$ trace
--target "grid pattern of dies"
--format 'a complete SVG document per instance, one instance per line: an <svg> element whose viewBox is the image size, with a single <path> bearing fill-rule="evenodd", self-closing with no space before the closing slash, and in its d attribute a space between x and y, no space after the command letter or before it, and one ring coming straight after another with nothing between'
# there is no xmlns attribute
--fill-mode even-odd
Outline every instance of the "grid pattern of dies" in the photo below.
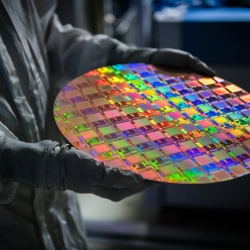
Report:
<svg viewBox="0 0 250 250"><path fill-rule="evenodd" d="M195 184L211 183L229 180L248 174L250 170L250 94L236 85L218 77L209 78L194 74L180 73L163 71L151 65L133 63L129 64L121 64L99 68L91 71L69 82L58 95L54 104L54 117L58 127L66 139L75 147L103 162L108 166L131 170L140 174L145 178L161 182Z"/></svg>

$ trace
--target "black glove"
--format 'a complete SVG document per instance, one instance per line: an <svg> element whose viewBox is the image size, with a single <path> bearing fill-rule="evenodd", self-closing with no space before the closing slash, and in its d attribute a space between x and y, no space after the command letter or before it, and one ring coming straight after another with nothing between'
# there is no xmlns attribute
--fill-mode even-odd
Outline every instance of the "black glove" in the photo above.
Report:
<svg viewBox="0 0 250 250"><path fill-rule="evenodd" d="M131 48L127 54L126 63L133 62L138 62L156 65L156 66L160 66L177 67L177 68L190 70L204 75L211 76L215 76L216 72L196 57L189 53L181 50L175 49L165 48L161 49L147 48Z"/></svg>
<svg viewBox="0 0 250 250"><path fill-rule="evenodd" d="M149 61L150 64L166 66L170 66L191 70L198 73L204 74L208 76L215 76L216 74L214 70L208 67L205 63L201 61L196 57L184 51L175 49L160 49L153 53L153 54Z"/></svg>
<svg viewBox="0 0 250 250"><path fill-rule="evenodd" d="M5 137L3 145L3 151L0 158L0 166L4 168L3 178L15 182L23 182L27 184L35 185L36 187L62 191L68 189L80 193L92 193L101 197L109 199L113 201L118 201L132 195L140 192L150 187L160 185L160 183L152 181L146 180L140 175L128 170L123 170L116 168L106 167L103 162L99 162L89 155L68 145L61 145L58 143L47 140L36 143L27 143Z"/></svg>
<svg viewBox="0 0 250 250"><path fill-rule="evenodd" d="M215 76L216 74L213 69L210 68L203 62L196 57L189 53L181 50L168 48L161 48L161 49L146 47L147 48L140 47L130 46L119 41L118 40L105 35L95 35L88 41L91 41L91 47L92 53L99 52L97 51L101 50L102 55L107 55L107 60L105 63L105 65L123 64L130 63L139 63L152 64L157 66L161 66L176 67L181 69L185 69L209 76ZM96 68L103 66L103 65L96 65Z"/></svg>

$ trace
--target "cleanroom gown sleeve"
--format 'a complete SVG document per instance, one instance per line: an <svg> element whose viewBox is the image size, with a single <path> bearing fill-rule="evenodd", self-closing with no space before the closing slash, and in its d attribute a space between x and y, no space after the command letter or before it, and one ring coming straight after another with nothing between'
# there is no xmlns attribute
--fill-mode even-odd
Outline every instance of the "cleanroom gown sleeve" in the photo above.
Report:
<svg viewBox="0 0 250 250"><path fill-rule="evenodd" d="M54 141L46 140L35 143L29 143L10 138L5 135L1 131L2 154L0 158L0 164L3 170L2 179L25 184L39 188L50 190L59 191L71 190L80 193L92 193L103 198L109 199L113 201L119 201L134 194L138 193L148 188L158 186L160 183L145 180L142 176L131 171L118 169L105 166L103 162L99 162L89 155L66 144L61 145L60 143Z"/></svg>
<svg viewBox="0 0 250 250"><path fill-rule="evenodd" d="M4 170L3 165L0 164L0 205L2 204L9 203L14 197L18 184L17 182L8 181L3 179L2 177ZM2 153L4 145L4 137L7 136L11 137L12 138L16 138L0 121L0 158Z"/></svg>
<svg viewBox="0 0 250 250"><path fill-rule="evenodd" d="M70 80L75 77L94 69L104 66L116 64L133 63L146 63L164 66L172 66L195 71L212 76L216 73L204 63L196 57L187 52L180 50L168 48L164 48L160 49L156 48L130 46L116 39L110 37L104 34L93 35L86 30L74 27L70 24L62 25L57 15L50 11L51 15L45 15L47 19L45 27L46 27L45 36L47 46L47 50L51 68L53 74L60 78L64 78Z"/></svg>
<svg viewBox="0 0 250 250"><path fill-rule="evenodd" d="M89 71L100 67L119 63L138 62L149 63L149 59L156 50L155 48L142 49L130 46L123 43L104 34L92 35L86 30L75 28L70 25L62 25L57 15L53 15L52 19L48 28L49 32L47 39L48 57L49 55L50 65L54 74L64 76L69 79L80 75Z"/></svg>

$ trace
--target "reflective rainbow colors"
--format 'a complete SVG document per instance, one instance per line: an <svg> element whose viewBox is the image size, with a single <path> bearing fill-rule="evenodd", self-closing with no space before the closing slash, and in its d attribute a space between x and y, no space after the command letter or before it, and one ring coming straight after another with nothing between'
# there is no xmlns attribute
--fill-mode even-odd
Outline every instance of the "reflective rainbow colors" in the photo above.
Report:
<svg viewBox="0 0 250 250"><path fill-rule="evenodd" d="M57 96L54 106L54 115L56 123L62 134L74 147L87 153L102 161L108 166L131 170L140 174L145 178L161 182L195 184L212 183L229 180L248 174L250 170L250 94L234 84L218 77L208 78L195 74L182 73L163 70L154 66L138 63L112 65L93 70L73 80L65 86Z"/></svg>

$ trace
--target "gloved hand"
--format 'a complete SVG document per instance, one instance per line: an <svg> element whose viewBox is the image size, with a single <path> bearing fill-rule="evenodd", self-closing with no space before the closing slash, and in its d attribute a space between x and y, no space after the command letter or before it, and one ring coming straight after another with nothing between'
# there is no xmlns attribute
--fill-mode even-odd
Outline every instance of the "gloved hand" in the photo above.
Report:
<svg viewBox="0 0 250 250"><path fill-rule="evenodd" d="M216 72L199 59L191 54L187 52L181 50L168 48L157 49L151 48L131 48L129 53L127 53L126 63L131 62L138 62L156 65L157 66L161 66L176 67L182 69L190 70L207 76L215 76Z"/></svg>
<svg viewBox="0 0 250 250"><path fill-rule="evenodd" d="M99 162L90 156L66 144L61 146L59 143L47 140L36 143L27 143L12 139L5 136L3 146L3 151L0 157L0 166L4 168L3 178L15 182L22 182L33 185L39 188L43 188L55 190L64 190L68 189L80 193L92 193L101 197L109 199L113 201L118 201L148 188L159 185L161 183L145 180L139 175L133 172L105 166L102 162Z"/></svg>
<svg viewBox="0 0 250 250"><path fill-rule="evenodd" d="M208 76L215 76L216 72L196 57L189 53L181 50L173 49L160 49L153 53L153 54L149 61L150 64L165 66L170 66L191 70L198 73L204 74Z"/></svg>
<svg viewBox="0 0 250 250"><path fill-rule="evenodd" d="M152 64L158 66L178 67L177 68L190 70L207 76L215 76L216 74L213 69L209 68L206 64L196 57L189 53L185 51L181 50L168 48L164 48L140 47L130 46L116 39L110 37L106 35L99 34L94 36L90 39L88 44L90 48L85 52L91 54L91 59L93 55L98 52L98 61L96 55L95 60L90 60L93 64L93 69L107 65L121 64L132 63L139 63Z"/></svg>

